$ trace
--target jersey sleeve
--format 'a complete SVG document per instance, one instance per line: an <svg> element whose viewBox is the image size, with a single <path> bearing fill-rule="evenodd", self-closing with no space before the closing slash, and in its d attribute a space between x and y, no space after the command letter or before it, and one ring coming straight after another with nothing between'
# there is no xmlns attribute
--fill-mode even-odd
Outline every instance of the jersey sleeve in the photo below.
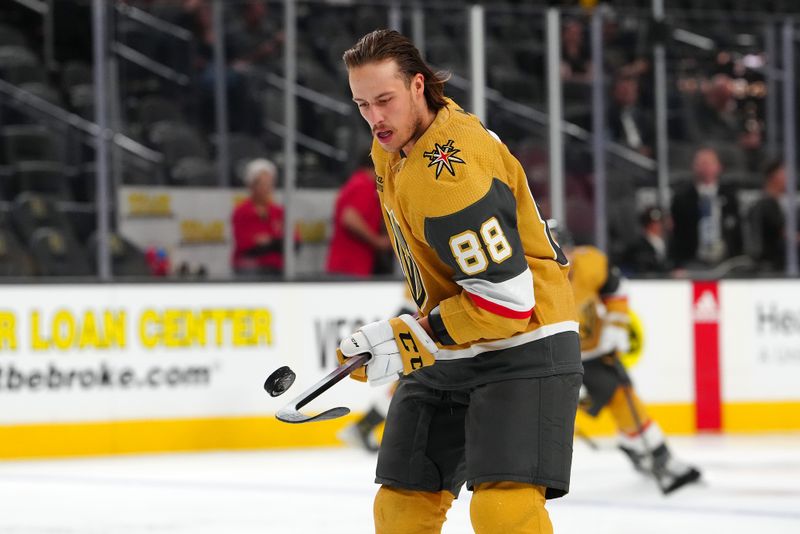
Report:
<svg viewBox="0 0 800 534"><path fill-rule="evenodd" d="M527 262L517 226L516 203L512 190L503 182L495 178L484 196L471 204L451 214L435 217L426 217L424 221L425 240L436 253L439 259L453 271L452 280L463 289L460 293L442 301L429 313L429 320L434 332L443 344L459 344L481 339L503 339L525 329L529 322L535 303L532 274Z"/></svg>
<svg viewBox="0 0 800 534"><path fill-rule="evenodd" d="M627 282L618 268L609 264L607 277L603 285L598 292L601 299L606 309L605 321L610 323L622 326L627 325L629 321L628 309L628 299Z"/></svg>

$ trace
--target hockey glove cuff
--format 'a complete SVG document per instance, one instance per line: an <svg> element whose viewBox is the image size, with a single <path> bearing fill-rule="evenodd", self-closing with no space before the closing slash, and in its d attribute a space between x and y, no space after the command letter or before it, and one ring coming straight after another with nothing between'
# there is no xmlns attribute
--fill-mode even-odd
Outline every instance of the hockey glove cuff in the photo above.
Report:
<svg viewBox="0 0 800 534"><path fill-rule="evenodd" d="M436 344L414 318L405 314L391 319L369 323L340 343L340 351L343 358L351 357L364 352L368 352L373 355L366 365L366 378L372 386L377 386L390 382L421 368L435 363L435 355L438 351ZM359 376L354 373L350 375L355 379L363 381L363 375Z"/></svg>

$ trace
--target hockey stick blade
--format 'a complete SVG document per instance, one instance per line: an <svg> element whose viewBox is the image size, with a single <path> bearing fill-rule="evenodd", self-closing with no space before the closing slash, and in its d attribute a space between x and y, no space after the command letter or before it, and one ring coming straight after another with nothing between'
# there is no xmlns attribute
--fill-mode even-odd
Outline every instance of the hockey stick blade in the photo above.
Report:
<svg viewBox="0 0 800 534"><path fill-rule="evenodd" d="M350 413L350 409L346 407L336 407L313 416L303 414L299 410L347 376L354 370L366 364L372 356L368 353L363 353L348 359L338 367L277 412L275 417L280 421L288 423L302 423L327 420L338 418Z"/></svg>

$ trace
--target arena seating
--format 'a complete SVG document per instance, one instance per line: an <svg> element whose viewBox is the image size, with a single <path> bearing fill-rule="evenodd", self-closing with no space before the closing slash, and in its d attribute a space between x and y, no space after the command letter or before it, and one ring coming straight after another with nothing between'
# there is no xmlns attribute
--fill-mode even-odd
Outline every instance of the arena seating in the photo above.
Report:
<svg viewBox="0 0 800 534"><path fill-rule="evenodd" d="M182 29L182 35L161 31L118 10L114 18L116 42L170 73L169 77L118 56L121 131L165 156L161 169L126 156L122 183L136 185L213 186L220 182L214 162L220 147L214 125L213 72L209 67L211 52L200 25L176 0L128 0L125 4L145 11L160 21ZM46 193L64 201L84 203L74 218L88 220L88 204L94 201L94 175L90 148L67 146L66 131L55 129L24 110L4 102L1 107L0 152L0 198L11 203L24 192ZM59 43L69 42L55 64L46 68L37 26L21 24L11 8L0 14L0 78L54 105L92 121L95 101L90 54L86 53L86 36L77 37L88 20L56 32ZM542 10L549 2L511 1L486 6L488 83L492 95L545 112L547 96L544 80L545 36ZM282 162L281 128L284 104L280 84L267 82L267 76L283 76L283 51L279 41L272 53L243 67L232 48L228 55L230 176L237 185L243 161L263 155ZM346 75L340 53L365 31L388 24L385 6L317 2L299 4L298 80L302 87L350 106ZM338 187L344 182L353 163L340 157L364 149L366 133L355 108L347 116L331 109L312 96L299 98L298 187ZM702 81L719 72L732 72L733 64L720 64L716 51L703 51L681 42L672 42L668 55L670 159L672 184L689 178L695 124L690 104L697 100ZM763 50L760 32L753 29L754 3L743 0L677 0L668 4L668 23L713 40L718 46L740 55ZM433 65L451 70L457 77L468 79L467 17L458 13L468 2L426 5L424 51ZM607 44L608 70L647 54L646 28L651 8L650 0L624 0L613 3L617 33ZM545 149L546 125L533 123L491 101L489 124L517 154ZM609 167L610 211L635 206L636 188L655 186L655 174L617 156L609 156ZM734 144L713 140L726 168L725 178L752 190L759 186L758 168L763 154L743 152ZM591 128L590 87L585 81L564 80L564 119L584 128ZM565 136L569 156L566 161L567 183L584 183L591 149L587 141ZM243 28L244 4L226 3L226 38L232 47ZM757 3L758 12L799 12L800 4L787 0L767 0ZM267 2L269 19L261 22L279 34L283 15L282 2ZM447 93L468 105L469 87L452 81ZM592 187L572 187L581 197L573 205L592 205ZM753 68L737 75L750 84L763 83L763 73ZM581 21L588 40L588 18L579 11L566 10L565 18ZM86 5L76 5L59 15L87 17ZM763 122L763 94L748 98ZM628 219L610 230L620 236L630 229ZM642 94L643 105L652 113L653 95ZM734 39L734 34L752 35L751 43ZM547 167L527 167L530 176ZM411 17L406 12L404 26L411 26Z"/></svg>

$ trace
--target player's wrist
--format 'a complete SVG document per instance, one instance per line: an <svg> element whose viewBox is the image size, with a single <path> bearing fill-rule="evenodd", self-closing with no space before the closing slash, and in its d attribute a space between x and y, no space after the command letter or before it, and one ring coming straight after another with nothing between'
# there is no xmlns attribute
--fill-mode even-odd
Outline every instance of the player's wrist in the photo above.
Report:
<svg viewBox="0 0 800 534"><path fill-rule="evenodd" d="M418 317L417 321L420 326L425 332L435 343L439 342L436 335L431 326L429 320L427 316L422 317Z"/></svg>
<svg viewBox="0 0 800 534"><path fill-rule="evenodd" d="M449 334L442 318L439 306L435 306L425 318L432 334L432 338L440 345L455 345L456 343Z"/></svg>

